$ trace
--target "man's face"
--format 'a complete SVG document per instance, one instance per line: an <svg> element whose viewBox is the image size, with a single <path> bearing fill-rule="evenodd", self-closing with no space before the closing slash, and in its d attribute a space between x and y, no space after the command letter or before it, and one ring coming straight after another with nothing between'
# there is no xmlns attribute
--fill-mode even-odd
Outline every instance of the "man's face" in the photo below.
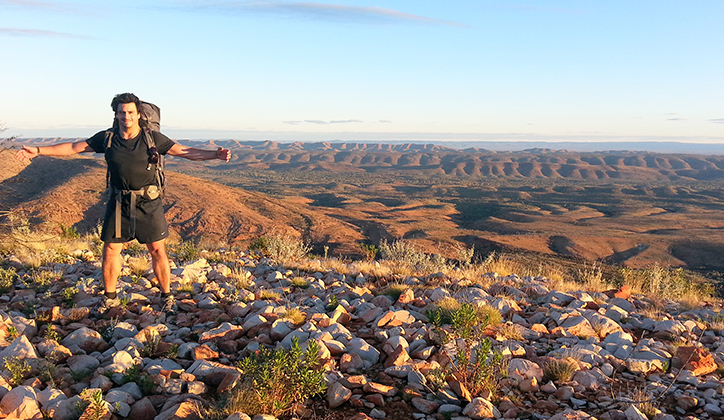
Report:
<svg viewBox="0 0 724 420"><path fill-rule="evenodd" d="M121 128L131 129L137 127L139 124L140 113L138 111L135 103L123 103L118 105L116 112L116 118Z"/></svg>

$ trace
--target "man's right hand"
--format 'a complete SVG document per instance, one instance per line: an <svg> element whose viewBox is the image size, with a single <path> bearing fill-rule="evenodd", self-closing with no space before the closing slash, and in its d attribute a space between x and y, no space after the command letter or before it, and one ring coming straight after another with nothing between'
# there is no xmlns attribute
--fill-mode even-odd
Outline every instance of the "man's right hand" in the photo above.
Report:
<svg viewBox="0 0 724 420"><path fill-rule="evenodd" d="M27 160L29 161L38 156L39 149L34 146L29 146L23 145L21 149L17 152L15 156L17 160L23 162Z"/></svg>

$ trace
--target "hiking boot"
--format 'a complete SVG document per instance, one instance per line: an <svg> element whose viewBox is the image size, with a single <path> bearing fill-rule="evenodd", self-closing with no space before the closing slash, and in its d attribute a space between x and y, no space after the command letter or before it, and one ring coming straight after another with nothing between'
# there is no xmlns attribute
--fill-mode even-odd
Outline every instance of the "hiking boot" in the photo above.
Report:
<svg viewBox="0 0 724 420"><path fill-rule="evenodd" d="M117 297L112 299L104 296L101 301L99 306L96 308L95 312L100 315L102 315L112 308L120 306L120 299Z"/></svg>
<svg viewBox="0 0 724 420"><path fill-rule="evenodd" d="M175 297L171 294L161 298L162 300L161 312L164 312L170 315L175 314L177 309L176 301Z"/></svg>

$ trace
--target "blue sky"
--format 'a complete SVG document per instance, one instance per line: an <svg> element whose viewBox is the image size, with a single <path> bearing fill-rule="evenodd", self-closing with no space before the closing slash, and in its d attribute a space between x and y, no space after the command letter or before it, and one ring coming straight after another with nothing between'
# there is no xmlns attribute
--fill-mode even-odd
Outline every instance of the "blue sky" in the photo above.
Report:
<svg viewBox="0 0 724 420"><path fill-rule="evenodd" d="M724 1L537 1L427 0L304 2L300 1L96 1L0 0L0 121L8 127L4 134L28 137L86 137L110 125L113 116L109 104L115 93L130 91L162 108L162 131L173 138L299 141L419 140L636 141L640 140L724 143Z"/></svg>

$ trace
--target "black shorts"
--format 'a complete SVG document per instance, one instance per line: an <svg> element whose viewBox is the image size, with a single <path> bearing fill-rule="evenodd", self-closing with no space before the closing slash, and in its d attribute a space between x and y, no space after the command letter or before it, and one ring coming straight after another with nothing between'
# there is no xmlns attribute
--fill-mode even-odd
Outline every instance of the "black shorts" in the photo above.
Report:
<svg viewBox="0 0 724 420"><path fill-rule="evenodd" d="M146 244L159 241L168 237L168 226L165 216L162 201L160 198L153 200L146 200L140 197L137 199L135 215L135 233L132 225L130 215L130 196L125 194L122 198L121 225L120 237L117 238L115 234L115 215L116 203L115 199L109 200L106 210L101 236L102 242L117 243L125 243L137 238L139 243Z"/></svg>

